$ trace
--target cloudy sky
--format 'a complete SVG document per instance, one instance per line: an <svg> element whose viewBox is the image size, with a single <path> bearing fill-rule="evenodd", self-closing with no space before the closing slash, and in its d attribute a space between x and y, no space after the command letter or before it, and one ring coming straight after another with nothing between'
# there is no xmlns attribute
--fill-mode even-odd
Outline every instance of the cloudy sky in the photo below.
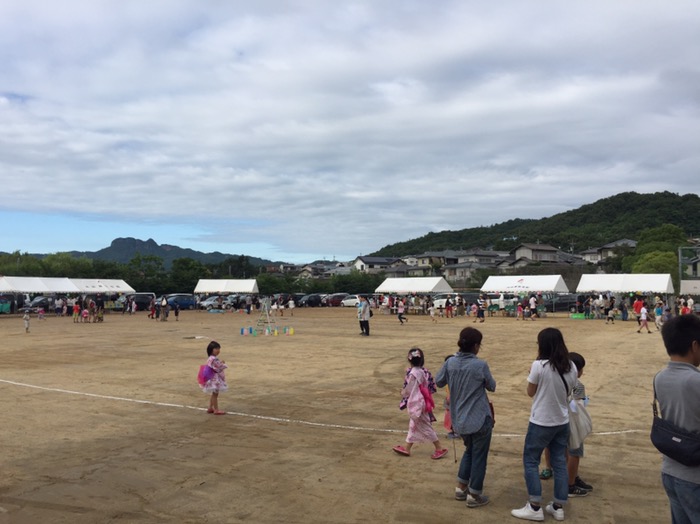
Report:
<svg viewBox="0 0 700 524"><path fill-rule="evenodd" d="M488 225L514 218L542 218L625 191L695 193L700 191L700 1L456 1L393 0L354 1L94 0L1 0L0 5L0 201L0 251L43 253L102 249L116 237L132 237L196 249L299 262L322 258L344 260L431 232Z"/></svg>

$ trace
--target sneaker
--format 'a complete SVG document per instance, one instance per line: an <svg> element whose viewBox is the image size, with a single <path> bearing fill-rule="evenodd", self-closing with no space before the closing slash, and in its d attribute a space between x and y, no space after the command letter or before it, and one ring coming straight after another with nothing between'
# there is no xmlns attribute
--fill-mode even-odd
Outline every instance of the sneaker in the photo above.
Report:
<svg viewBox="0 0 700 524"><path fill-rule="evenodd" d="M467 495L468 491L467 489L463 490L458 487L455 487L455 500L462 501L468 500L467 499Z"/></svg>
<svg viewBox="0 0 700 524"><path fill-rule="evenodd" d="M514 509L511 511L511 515L517 518L526 520L537 521L544 521L544 513L541 507L539 510L535 511L532 507L529 502L522 508L518 509Z"/></svg>
<svg viewBox="0 0 700 524"><path fill-rule="evenodd" d="M483 506L489 503L489 499L487 496L469 493L466 500L466 504L468 508L475 508Z"/></svg>
<svg viewBox="0 0 700 524"><path fill-rule="evenodd" d="M590 491L582 488L581 487L574 484L575 485L570 485L568 489L568 496L571 497L581 497L586 496L588 495Z"/></svg>
<svg viewBox="0 0 700 524"><path fill-rule="evenodd" d="M557 509L554 508L553 503L551 503L546 506L545 511L551 515L552 515L555 520L559 521L563 521L564 519L564 511L563 507L561 507Z"/></svg>
<svg viewBox="0 0 700 524"><path fill-rule="evenodd" d="M546 480L551 479L553 474L551 469L547 468L544 468L540 473L540 479L542 480Z"/></svg>
<svg viewBox="0 0 700 524"><path fill-rule="evenodd" d="M575 479L575 485L589 491L593 491L593 487L589 484L584 481L578 476Z"/></svg>

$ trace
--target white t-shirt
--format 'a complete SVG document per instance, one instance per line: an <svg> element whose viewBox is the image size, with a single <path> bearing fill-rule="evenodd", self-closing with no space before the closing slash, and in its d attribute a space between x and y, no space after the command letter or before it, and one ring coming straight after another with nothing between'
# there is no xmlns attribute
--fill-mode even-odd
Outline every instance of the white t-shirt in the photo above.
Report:
<svg viewBox="0 0 700 524"><path fill-rule="evenodd" d="M648 315L648 311L646 307L642 307L641 311L640 312L640 319L643 320L647 320Z"/></svg>
<svg viewBox="0 0 700 524"><path fill-rule="evenodd" d="M541 426L550 427L569 423L568 411L567 392L558 371L553 367L549 365L548 360L535 360L532 365L527 382L538 385L532 404L530 422ZM578 372L575 365L571 362L571 370L564 376L570 392L576 383Z"/></svg>

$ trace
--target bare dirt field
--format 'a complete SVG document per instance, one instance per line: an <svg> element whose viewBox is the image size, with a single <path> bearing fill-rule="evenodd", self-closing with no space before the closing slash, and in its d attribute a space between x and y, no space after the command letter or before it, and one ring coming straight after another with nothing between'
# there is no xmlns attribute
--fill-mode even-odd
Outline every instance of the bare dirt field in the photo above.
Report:
<svg viewBox="0 0 700 524"><path fill-rule="evenodd" d="M134 315L108 314L102 324L74 324L70 318L32 319L30 334L25 334L21 317L0 317L0 523L202 523L343 523L370 522L387 523L520 522L509 514L527 500L520 457L531 405L525 391L529 366L536 356L536 334L549 325L561 328L570 350L583 354L587 360L584 377L595 433L587 439L580 475L595 487L590 496L570 500L566 507L566 521L592 523L657 523L671 520L660 478L660 457L647 438L651 422L651 378L667 361L660 334L636 334L636 322L573 321L563 316L528 322L498 317L476 325L469 319L442 319L433 325L428 317L412 316L403 327L393 316L374 314L371 337L361 337L353 308L296 309L293 316L276 317L279 328L294 327L294 336L240 336L241 327L255 325L259 315L182 311L179 321L154 322L141 313ZM426 367L436 374L446 356L456 351L458 332L466 325L479 327L485 335L480 357L488 361L498 387L490 397L495 404L496 422L484 490L492 503L475 510L453 499L457 468L450 439L442 438L451 453L441 460L430 460L431 444L415 445L411 458L395 455L390 448L404 441L409 419L398 407L408 348L419 345L426 352ZM207 398L195 383L198 366L206 361L206 344L213 339L221 343L230 390L221 395L219 407L229 413L223 417L206 414ZM436 429L443 438L443 390L436 395ZM552 480L543 482L544 498L552 496ZM464 447L457 441L458 459Z"/></svg>

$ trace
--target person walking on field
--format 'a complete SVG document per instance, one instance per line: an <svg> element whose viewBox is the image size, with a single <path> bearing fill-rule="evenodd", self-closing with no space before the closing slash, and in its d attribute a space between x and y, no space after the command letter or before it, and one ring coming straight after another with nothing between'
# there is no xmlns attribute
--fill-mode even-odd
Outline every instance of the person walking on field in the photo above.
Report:
<svg viewBox="0 0 700 524"><path fill-rule="evenodd" d="M461 330L458 342L459 352L446 360L436 378L437 387L449 386L450 398L449 412L452 419L452 430L463 438L465 449L459 468L455 490L455 500L466 500L467 507L474 508L488 504L489 498L483 494L483 485L485 478L488 456L494 423L486 391L495 391L496 383L486 362L476 357L481 347L482 335L480 331L474 328L468 327Z"/></svg>
<svg viewBox="0 0 700 524"><path fill-rule="evenodd" d="M358 309L358 316L359 322L361 329L360 335L365 336L370 336L370 326L371 308L367 298L361 294L360 299L360 305Z"/></svg>
<svg viewBox="0 0 700 524"><path fill-rule="evenodd" d="M404 317L405 307L404 301L403 299L399 299L397 305L397 317L401 324L403 324L405 320L407 323L407 319Z"/></svg>
<svg viewBox="0 0 700 524"><path fill-rule="evenodd" d="M408 432L405 446L393 446L393 451L399 455L410 456L413 443L426 442L432 442L435 448L431 458L437 460L447 455L448 449L442 447L440 440L432 426L432 422L436 420L433 414L434 404L431 395L437 391L432 375L424 366L424 354L420 348L412 348L409 352L407 357L411 367L407 369L403 388L401 392L402 398L399 408L407 410L410 418Z"/></svg>
<svg viewBox="0 0 700 524"><path fill-rule="evenodd" d="M641 333L641 329L646 329L649 334L651 334L648 325L648 311L645 303L644 302L640 310L640 317L639 315L640 325L636 333Z"/></svg>

